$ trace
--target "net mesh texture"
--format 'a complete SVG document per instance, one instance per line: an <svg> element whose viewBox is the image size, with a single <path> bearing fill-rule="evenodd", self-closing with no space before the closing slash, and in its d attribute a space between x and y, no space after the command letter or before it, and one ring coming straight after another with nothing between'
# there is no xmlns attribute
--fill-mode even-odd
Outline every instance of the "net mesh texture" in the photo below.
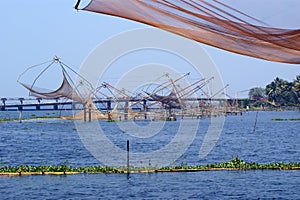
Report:
<svg viewBox="0 0 300 200"><path fill-rule="evenodd" d="M294 64L300 64L300 29L287 29L270 27L258 20L217 0L213 0L209 1L205 0L92 0L83 10L120 17L136 21L168 31L188 38L196 41L232 52L261 59L278 62ZM257 22L259 25L254 25L253 21Z"/></svg>

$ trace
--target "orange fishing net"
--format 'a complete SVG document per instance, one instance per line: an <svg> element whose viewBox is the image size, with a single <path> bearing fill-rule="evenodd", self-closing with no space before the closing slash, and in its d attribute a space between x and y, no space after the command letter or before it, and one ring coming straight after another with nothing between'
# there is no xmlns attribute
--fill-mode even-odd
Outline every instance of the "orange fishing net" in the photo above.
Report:
<svg viewBox="0 0 300 200"><path fill-rule="evenodd" d="M216 0L119 0L92 0L83 10L106 14L125 18L150 25L191 39L202 43L217 47L222 49L240 54L271 61L296 64L300 64L300 29L294 30L274 28L263 25L255 25L248 22L254 20L262 24L264 24L247 15Z"/></svg>
<svg viewBox="0 0 300 200"><path fill-rule="evenodd" d="M30 94L30 96L34 96L38 98L47 99L51 99L62 98L60 97L71 99L78 102L82 102L83 100L77 93L72 86L71 86L64 73L63 74L63 81L58 89L54 91L43 92L44 89L36 88L32 86L19 82L22 85L27 89L29 90Z"/></svg>

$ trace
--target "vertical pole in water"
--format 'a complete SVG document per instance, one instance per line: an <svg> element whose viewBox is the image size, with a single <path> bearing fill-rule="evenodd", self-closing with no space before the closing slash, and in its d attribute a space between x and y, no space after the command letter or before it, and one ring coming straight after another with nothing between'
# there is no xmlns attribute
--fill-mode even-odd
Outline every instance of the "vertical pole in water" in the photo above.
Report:
<svg viewBox="0 0 300 200"><path fill-rule="evenodd" d="M22 123L22 115L23 105L22 107L24 98L19 98L20 104L18 107L19 113L19 122Z"/></svg>
<svg viewBox="0 0 300 200"><path fill-rule="evenodd" d="M129 177L130 171L129 158L129 140L127 140L127 177Z"/></svg>
<svg viewBox="0 0 300 200"><path fill-rule="evenodd" d="M128 110L129 102L127 101L125 101L124 112L124 120L127 120L128 118Z"/></svg>
<svg viewBox="0 0 300 200"><path fill-rule="evenodd" d="M147 111L146 113L147 109L146 104L147 102L144 98L143 102L143 106L144 116L145 121L147 118Z"/></svg>
<svg viewBox="0 0 300 200"><path fill-rule="evenodd" d="M84 108L83 113L84 111L83 115L84 113L84 122L86 122L86 106L84 104Z"/></svg>
<svg viewBox="0 0 300 200"><path fill-rule="evenodd" d="M22 123L22 108L19 112L19 122Z"/></svg>
<svg viewBox="0 0 300 200"><path fill-rule="evenodd" d="M254 128L253 129L253 134L255 132L256 128L257 121L258 115L258 110L257 110L255 118Z"/></svg>
<svg viewBox="0 0 300 200"><path fill-rule="evenodd" d="M89 122L91 122L91 105L89 105L88 113L89 115Z"/></svg>

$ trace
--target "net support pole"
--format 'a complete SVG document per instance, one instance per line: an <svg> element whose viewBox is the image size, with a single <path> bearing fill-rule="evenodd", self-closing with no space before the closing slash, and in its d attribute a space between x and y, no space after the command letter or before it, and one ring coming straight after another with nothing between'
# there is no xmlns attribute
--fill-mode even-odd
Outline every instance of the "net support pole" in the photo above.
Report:
<svg viewBox="0 0 300 200"><path fill-rule="evenodd" d="M129 176L130 172L130 165L129 162L130 164L129 159L130 158L129 155L130 151L129 146L129 140L127 140L127 178Z"/></svg>
<svg viewBox="0 0 300 200"><path fill-rule="evenodd" d="M86 121L86 109L85 105L83 111L84 117L83 115L84 121L85 123Z"/></svg>
<svg viewBox="0 0 300 200"><path fill-rule="evenodd" d="M19 98L20 104L18 107L19 113L19 122L22 123L22 117L23 105L22 107L24 99L25 98Z"/></svg>
<svg viewBox="0 0 300 200"><path fill-rule="evenodd" d="M128 116L129 102L127 101L125 101L124 112L124 120L128 120Z"/></svg>
<svg viewBox="0 0 300 200"><path fill-rule="evenodd" d="M77 11L79 9L78 6L79 8L80 2L82 0L78 0L75 5L74 7Z"/></svg>
<svg viewBox="0 0 300 200"><path fill-rule="evenodd" d="M88 119L90 123L91 121L91 117L92 119L91 112L91 104L89 104L88 113Z"/></svg>

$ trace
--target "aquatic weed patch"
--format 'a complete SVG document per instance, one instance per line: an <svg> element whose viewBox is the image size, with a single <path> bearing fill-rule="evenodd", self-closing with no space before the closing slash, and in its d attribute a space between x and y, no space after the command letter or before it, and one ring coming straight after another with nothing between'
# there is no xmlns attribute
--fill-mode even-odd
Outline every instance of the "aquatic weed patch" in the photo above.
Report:
<svg viewBox="0 0 300 200"><path fill-rule="evenodd" d="M190 166L186 164L182 164L178 166L171 166L160 168L140 168L134 167L130 168L130 173L140 173L163 172L182 172L201 171L224 170L300 170L300 163L298 162L282 163L284 162L275 162L264 164L260 164L253 162L246 162L236 157L231 160L227 162L215 163L216 164L198 165ZM58 174L56 175L65 174L88 173L127 173L126 167L95 166L73 167L63 164L64 165L52 166L35 166L23 165L11 167L12 166L4 166L0 168L0 175L31 175L54 174Z"/></svg>
<svg viewBox="0 0 300 200"><path fill-rule="evenodd" d="M21 119L22 121L31 120L40 120L55 119L60 119L60 117L58 116L41 116L31 115L31 117L23 118ZM3 117L5 118L0 118L0 122L6 122L15 121L19 121L20 119L21 118L11 118Z"/></svg>
<svg viewBox="0 0 300 200"><path fill-rule="evenodd" d="M0 118L0 122L14 121L15 119L16 118L13 119L5 117L4 118Z"/></svg>
<svg viewBox="0 0 300 200"><path fill-rule="evenodd" d="M158 170L159 171L186 171L184 170L191 171L220 170L300 170L300 163L298 162L282 163L284 162L276 162L264 164L261 164L253 162L246 162L236 157L231 160L231 161L212 164L202 165L191 166L187 165L175 166L165 167Z"/></svg>
<svg viewBox="0 0 300 200"><path fill-rule="evenodd" d="M300 121L300 118L274 118L271 120L276 121Z"/></svg>

